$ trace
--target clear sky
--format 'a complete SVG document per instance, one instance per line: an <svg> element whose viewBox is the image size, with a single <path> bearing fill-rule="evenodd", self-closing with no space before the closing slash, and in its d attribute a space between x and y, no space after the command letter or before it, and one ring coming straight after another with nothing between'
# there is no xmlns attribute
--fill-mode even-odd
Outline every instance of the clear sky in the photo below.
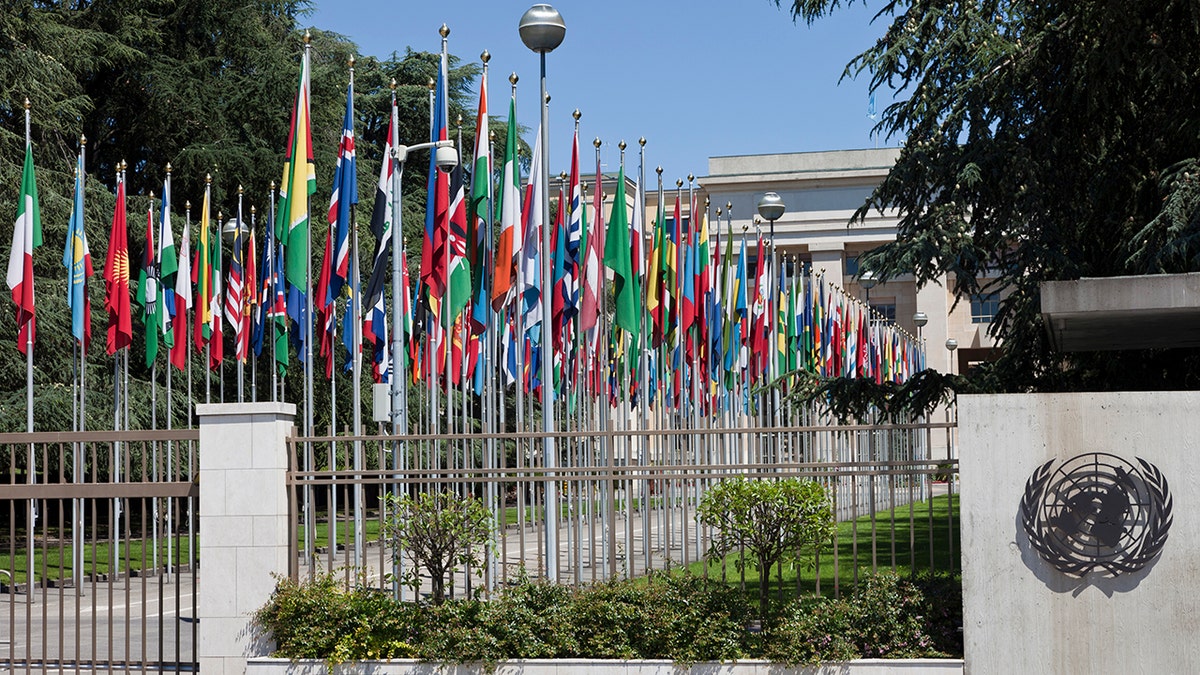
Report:
<svg viewBox="0 0 1200 675"><path fill-rule="evenodd" d="M838 82L848 61L872 44L887 24L870 24L872 13L859 2L809 26L793 23L788 11L767 0L560 0L551 3L561 12L568 31L561 46L547 55L547 80L550 97L551 165L555 173L568 167L574 108L581 109L581 152L585 168L594 163L593 137L603 139L602 162L606 171L618 168L617 141L627 142L626 171L636 172L638 136L646 136L647 180L653 181L653 166L664 166L664 181L707 174L709 156L864 148L876 146L869 133L867 75ZM525 47L518 36L518 19L532 3L526 0L314 0L315 12L300 21L345 35L357 44L361 53L383 57L410 47L428 52L440 50L439 26L450 26L449 51L465 59L477 59L484 48L490 52L489 105L492 116L506 116L510 71L518 73L517 118L533 132L538 126L538 55Z"/></svg>

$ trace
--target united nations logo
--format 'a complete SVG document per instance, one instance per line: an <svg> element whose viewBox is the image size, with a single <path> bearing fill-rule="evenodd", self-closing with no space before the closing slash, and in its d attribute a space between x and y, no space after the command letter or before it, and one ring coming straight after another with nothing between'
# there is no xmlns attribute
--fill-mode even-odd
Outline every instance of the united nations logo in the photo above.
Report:
<svg viewBox="0 0 1200 675"><path fill-rule="evenodd" d="M1020 509L1024 529L1033 548L1047 561L1062 573L1082 577L1094 571L1104 571L1113 576L1138 571L1158 555L1166 541L1172 520L1172 504L1166 479L1155 465L1139 458L1137 467L1114 455L1103 453L1090 453L1076 456L1054 469L1054 459L1040 466L1027 481Z"/></svg>

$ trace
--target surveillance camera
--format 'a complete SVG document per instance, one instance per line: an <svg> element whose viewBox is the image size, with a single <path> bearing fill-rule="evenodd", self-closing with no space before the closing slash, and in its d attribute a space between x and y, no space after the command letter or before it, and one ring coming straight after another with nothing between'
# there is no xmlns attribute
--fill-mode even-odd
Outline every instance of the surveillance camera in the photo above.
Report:
<svg viewBox="0 0 1200 675"><path fill-rule="evenodd" d="M458 163L458 154L455 148L451 147L436 147L435 161L437 168L444 172L450 172Z"/></svg>

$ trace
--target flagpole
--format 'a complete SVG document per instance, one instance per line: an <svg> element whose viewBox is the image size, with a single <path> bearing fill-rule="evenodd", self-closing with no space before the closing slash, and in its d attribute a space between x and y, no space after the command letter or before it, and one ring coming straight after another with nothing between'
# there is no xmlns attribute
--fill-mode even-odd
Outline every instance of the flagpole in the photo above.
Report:
<svg viewBox="0 0 1200 675"><path fill-rule="evenodd" d="M649 371L646 356L649 345L647 303L642 301L642 310L639 314L639 344L638 348L639 380L639 405L641 413L640 426L645 430L648 426L649 415L648 402L651 393L649 386ZM626 487L627 530L626 535L629 549L626 555L626 578L633 578L633 512L631 498L633 491L632 481L628 481ZM643 223L646 209L645 162L645 146L647 141L644 136L639 138L639 177L638 181L639 193L638 199L639 221ZM641 258L638 262L638 273L641 274L646 260L645 247L645 232L639 232L638 249ZM645 466L646 448L649 443L649 435L644 435L639 450L638 465ZM646 504L643 498L640 505L643 516L643 530L646 522ZM646 284L644 277L640 286L644 289ZM630 456L627 461L632 460L632 446Z"/></svg>
<svg viewBox="0 0 1200 675"><path fill-rule="evenodd" d="M353 434L357 437L363 433L361 415L361 352L363 339L362 330L361 275L359 256L358 231L356 220L356 194L350 203L350 238L349 255L352 278L351 285L352 336L352 416ZM354 499L355 563L356 567L361 566L364 556L364 495L362 483L356 483L354 487ZM353 443L354 453L354 467L358 472L363 469L363 453L361 440L356 439ZM352 56L349 61L350 89L353 93L355 71L354 66L355 60Z"/></svg>
<svg viewBox="0 0 1200 675"><path fill-rule="evenodd" d="M166 383L167 393L166 416L166 428L170 431L173 427L173 397L172 366L168 350L168 357L166 367ZM169 229L170 188L172 171L171 163L167 163L166 168L166 182L163 195L163 213L160 219L160 227ZM168 440L166 444L166 479L173 479L172 470L173 442ZM171 580L170 562L172 558L172 538L168 536L165 579L169 584ZM167 508L166 521L169 527L172 517L172 500L166 499ZM164 293L164 302L160 310L169 313L170 309L166 305ZM163 282L161 275L161 260L160 263L160 286ZM186 325L186 313L183 319ZM155 513L157 519L157 507ZM160 244L162 240L160 235ZM158 569L156 564L156 573Z"/></svg>
<svg viewBox="0 0 1200 675"><path fill-rule="evenodd" d="M242 318L246 292L245 281L246 277L245 264L245 246L242 240L243 220L243 201L244 193L243 186L238 185L238 208L233 243L234 248L232 261L241 258L242 264L241 278L238 283L242 286L236 309L236 313L231 319L235 339L234 350L237 374L237 403L244 403L244 376L245 354L242 350L244 328Z"/></svg>
<svg viewBox="0 0 1200 675"><path fill-rule="evenodd" d="M305 409L304 430L305 435L311 438L314 434L313 349L313 295L311 262L312 258L312 223L308 192L306 188L301 195L295 195L305 201L304 212L310 221L305 228L305 290L305 309L304 324L300 329L305 333L304 346L305 357L304 362ZM315 561L312 554L315 543L315 517L312 510L311 488L305 494L304 515L306 536L305 558L309 563L311 571L315 572ZM307 29L304 38L304 46L302 72L307 79L311 50L311 34ZM305 445L305 470L312 471L315 463L311 441ZM302 91L310 92L309 82L305 81L302 85ZM305 105L309 101L299 101L297 105ZM291 192L293 188L289 187L289 198L292 198Z"/></svg>
<svg viewBox="0 0 1200 675"><path fill-rule="evenodd" d="M270 329L269 333L272 347L270 363L270 367L272 378L272 389L271 402L277 402L279 398L278 363L275 357L276 344L275 325L276 318L272 315L271 310L264 310L268 312L264 318L264 340L267 339L269 321ZM271 249L270 253L272 262L271 270L268 276L268 289L269 297L265 305L275 310L277 294L275 269L279 262L274 258L279 251L274 239L271 237ZM272 228L276 222L276 183L272 180L270 184L270 216L267 227ZM264 257L268 253L264 246Z"/></svg>
<svg viewBox="0 0 1200 675"><path fill-rule="evenodd" d="M391 348L389 357L391 373L390 384L392 434L396 436L407 432L406 387L402 381L398 364L402 346L402 324L404 303L402 296L402 253L403 241L401 235L402 215L401 182L404 166L399 152L398 125L395 98L395 79L391 82L392 93L391 135L397 144L391 148L392 156L383 159L393 163L391 190L392 209L391 238L392 277L391 281L392 301L392 322ZM406 600L405 586L398 582L403 574L403 555L393 555L393 598L402 602ZM392 466L394 470L407 469L407 446L395 441L392 447ZM398 486L393 484L393 496L397 495Z"/></svg>

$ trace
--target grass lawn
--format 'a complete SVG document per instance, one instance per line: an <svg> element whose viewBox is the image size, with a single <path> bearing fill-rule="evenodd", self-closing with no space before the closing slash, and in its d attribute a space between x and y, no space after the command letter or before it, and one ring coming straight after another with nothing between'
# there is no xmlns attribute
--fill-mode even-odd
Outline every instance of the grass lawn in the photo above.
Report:
<svg viewBox="0 0 1200 675"><path fill-rule="evenodd" d="M953 497L953 529L950 522L951 508L950 496L942 495L930 501L914 503L911 508L907 506L877 513L875 523L874 568L879 571L891 570L900 575L907 575L926 570L960 572L959 494ZM798 579L796 566L785 563L780 584L778 565L771 570L770 593L773 602L794 597L799 593L811 595L818 593L829 597L850 591L861 577L873 571L871 516L863 516L854 521L838 523L836 553L828 544L821 552L818 565L802 565ZM741 585L741 575L737 567L739 555L735 553L718 562L690 564L687 569L693 573L719 579L724 565L726 581L732 585ZM747 558L745 569L746 593L756 600L760 575Z"/></svg>
<svg viewBox="0 0 1200 675"><path fill-rule="evenodd" d="M34 557L35 579L42 580L72 579L74 572L74 564L72 558L72 548L69 543L63 545L35 546ZM121 541L117 549L117 570L121 571L149 569L154 567L154 544L152 540L130 539ZM111 540L100 542L89 542L84 545L82 571L83 575L108 574L113 571L112 559L113 547ZM28 580L28 557L24 548L20 548L13 554L7 550L0 552L0 568L12 574L14 584L25 584ZM190 558L188 536L173 536L170 542L170 562L181 567L185 566ZM168 539L163 537L158 540L158 564L160 568L168 564ZM7 582L7 574L2 580Z"/></svg>

